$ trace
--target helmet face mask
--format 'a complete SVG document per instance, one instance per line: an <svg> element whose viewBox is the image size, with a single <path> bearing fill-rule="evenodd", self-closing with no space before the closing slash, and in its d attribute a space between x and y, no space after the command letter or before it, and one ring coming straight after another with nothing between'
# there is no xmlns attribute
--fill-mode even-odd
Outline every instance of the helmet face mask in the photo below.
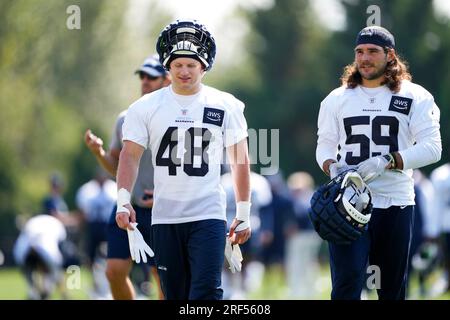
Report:
<svg viewBox="0 0 450 320"><path fill-rule="evenodd" d="M311 207L309 211L309 216L317 233L325 240L329 241L336 244L349 244L357 239L367 230L372 210L372 196L369 188L358 173L352 169L340 174L326 184L320 186L314 194L311 200Z"/></svg>
<svg viewBox="0 0 450 320"><path fill-rule="evenodd" d="M210 70L213 64L215 58L216 50L215 40L205 26L196 20L178 20L166 26L159 36L156 46L157 51L159 55L159 59L162 65L168 70L172 60L179 57L186 57L193 58L201 62L206 71Z"/></svg>
<svg viewBox="0 0 450 320"><path fill-rule="evenodd" d="M342 174L335 178L339 178L336 182L341 184L341 189L335 200L337 209L346 219L350 223L355 227L362 229L370 220L372 208L372 196L369 188L365 183L359 174L354 171L349 171Z"/></svg>

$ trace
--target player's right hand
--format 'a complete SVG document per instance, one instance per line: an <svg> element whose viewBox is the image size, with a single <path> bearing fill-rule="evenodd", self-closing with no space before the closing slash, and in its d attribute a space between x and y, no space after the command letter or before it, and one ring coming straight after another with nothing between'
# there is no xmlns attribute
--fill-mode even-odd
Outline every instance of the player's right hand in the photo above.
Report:
<svg viewBox="0 0 450 320"><path fill-rule="evenodd" d="M116 212L116 222L118 226L122 229L127 230L127 229L131 230L134 230L133 225L132 227L131 223L136 223L136 214L131 204L127 204L123 206L128 209L130 213L124 212Z"/></svg>
<svg viewBox="0 0 450 320"><path fill-rule="evenodd" d="M329 171L331 180L340 174L350 169L351 168L347 165L342 163L336 162L334 162L329 165Z"/></svg>
<svg viewBox="0 0 450 320"><path fill-rule="evenodd" d="M93 154L97 155L101 155L103 151L104 153L103 146L103 140L92 133L90 129L89 129L85 132L84 139L87 146Z"/></svg>

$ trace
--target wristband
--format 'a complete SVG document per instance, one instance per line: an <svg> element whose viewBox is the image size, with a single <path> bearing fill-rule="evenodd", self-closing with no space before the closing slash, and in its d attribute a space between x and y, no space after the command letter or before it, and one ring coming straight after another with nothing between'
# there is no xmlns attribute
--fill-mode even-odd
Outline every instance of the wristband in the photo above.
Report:
<svg viewBox="0 0 450 320"><path fill-rule="evenodd" d="M130 202L131 197L129 191L124 188L122 188L118 191L117 198L117 208L116 213L123 212L130 214L129 209L128 209L124 206L131 203Z"/></svg>
<svg viewBox="0 0 450 320"><path fill-rule="evenodd" d="M251 202L249 201L239 201L236 205L236 219L245 222L249 220L250 216L250 212Z"/></svg>

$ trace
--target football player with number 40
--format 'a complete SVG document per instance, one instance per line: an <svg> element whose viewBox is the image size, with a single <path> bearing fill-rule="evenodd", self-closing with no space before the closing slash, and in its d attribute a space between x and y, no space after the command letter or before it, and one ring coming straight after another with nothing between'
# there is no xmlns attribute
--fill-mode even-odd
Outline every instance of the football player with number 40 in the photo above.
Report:
<svg viewBox="0 0 450 320"><path fill-rule="evenodd" d="M116 220L119 227L131 229L136 216L130 202L130 195L143 151L149 147L153 156L154 170L154 200L152 220L153 232L153 249L164 295L169 300L206 299L211 300L222 299L221 272L224 261L226 234L225 194L220 184L220 167L224 147L226 148L232 171L236 196L236 217L230 227L229 240L232 245L245 243L250 236L250 201L249 166L247 140L247 124L243 114L244 104L231 95L201 84L206 71L211 69L215 58L216 48L214 39L204 25L195 20L185 21L177 20L166 27L159 36L156 47L161 63L171 75L172 85L144 96L130 106L123 127L124 146L120 155L117 179L118 189L118 198Z"/></svg>
<svg viewBox="0 0 450 320"><path fill-rule="evenodd" d="M404 299L408 256L414 212L414 187L411 170L439 161L442 151L439 120L440 112L431 94L422 87L411 82L411 77L404 63L396 53L394 37L387 29L376 26L363 28L357 35L354 62L345 68L341 87L334 90L322 101L318 119L318 140L316 159L322 170L333 178L353 167L368 185L372 193L373 211L366 231L357 239L348 244L339 244L331 242L329 246L332 281L332 299L359 299L366 277L367 264L379 266L381 282L377 291L379 299Z"/></svg>

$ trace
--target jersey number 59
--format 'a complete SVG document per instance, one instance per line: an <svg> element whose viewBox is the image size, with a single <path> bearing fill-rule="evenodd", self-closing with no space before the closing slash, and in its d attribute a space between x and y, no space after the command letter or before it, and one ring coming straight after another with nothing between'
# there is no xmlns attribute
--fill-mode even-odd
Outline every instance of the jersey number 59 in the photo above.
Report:
<svg viewBox="0 0 450 320"><path fill-rule="evenodd" d="M365 160L371 157L377 156L381 154L380 152L370 152L370 138L363 134L352 134L352 127L358 125L371 125L372 133L372 141L377 145L385 145L389 146L389 152L398 151L398 140L399 122L397 118L389 116L376 116L370 124L370 116L357 116L353 117L343 118L345 130L347 136L346 140L346 144L360 144L360 156L354 156L352 152L348 152L345 156L345 162L349 165L356 165ZM388 127L388 135L382 135L382 126Z"/></svg>

